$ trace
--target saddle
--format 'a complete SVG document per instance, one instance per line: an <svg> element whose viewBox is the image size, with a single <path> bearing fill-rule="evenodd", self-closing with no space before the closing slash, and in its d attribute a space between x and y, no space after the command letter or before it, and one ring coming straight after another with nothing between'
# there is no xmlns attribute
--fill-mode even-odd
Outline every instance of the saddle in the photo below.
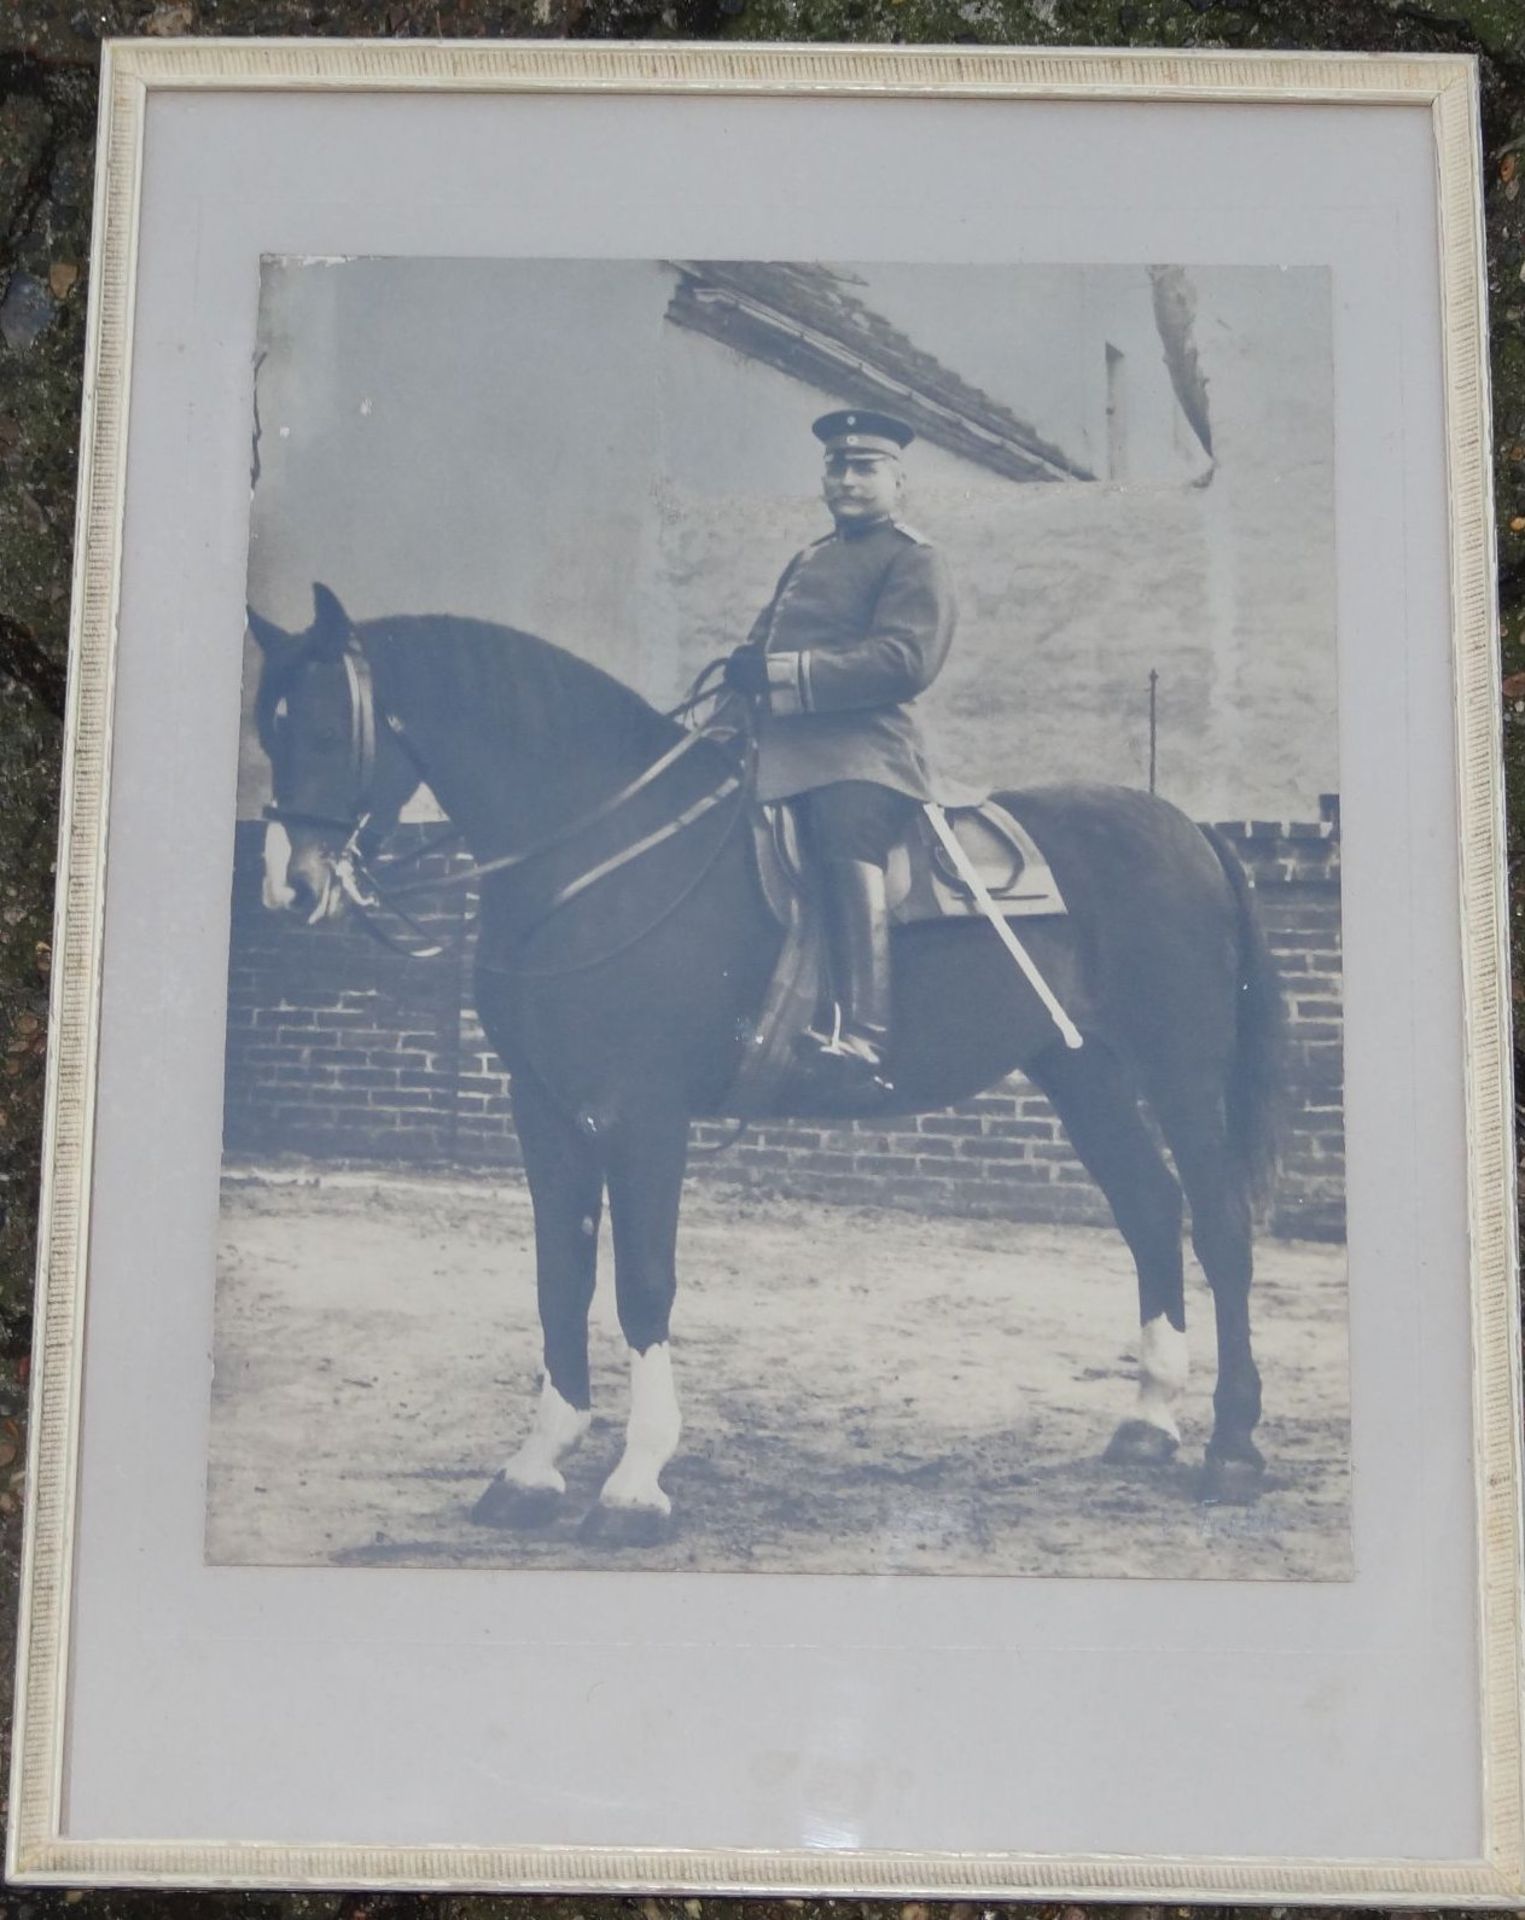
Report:
<svg viewBox="0 0 1525 1920"><path fill-rule="evenodd" d="M966 859L1005 918L1066 913L1065 904L1048 862L1025 827L994 799L944 810L944 816ZM893 851L885 877L892 925L981 916L984 910L933 827L927 807L916 811L910 833ZM757 867L765 897L778 922L787 929L795 904L811 892L808 861L803 851L798 813L790 801L758 806L751 819Z"/></svg>
<svg viewBox="0 0 1525 1920"><path fill-rule="evenodd" d="M821 917L796 810L786 801L756 807L751 822L756 867L764 896L784 932L780 952L758 1013L743 1037L743 1056L723 1110L742 1117L796 1110L801 1072L797 1043L804 1030L820 1019L829 976ZM887 893L892 927L988 916L988 902L1003 919L1066 915L1067 908L1048 861L1025 827L995 800L940 811L944 828L957 843L960 858L956 861L926 806L917 810L907 837L893 850L887 871Z"/></svg>

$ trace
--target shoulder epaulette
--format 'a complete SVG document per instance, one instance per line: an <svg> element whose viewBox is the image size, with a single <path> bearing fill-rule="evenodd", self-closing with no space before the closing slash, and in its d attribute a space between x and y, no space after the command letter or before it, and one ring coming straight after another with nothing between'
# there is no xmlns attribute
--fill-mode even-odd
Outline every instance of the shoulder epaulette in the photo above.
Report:
<svg viewBox="0 0 1525 1920"><path fill-rule="evenodd" d="M839 538L837 532L833 529L812 542L804 551L809 551L817 547L834 542Z"/></svg>
<svg viewBox="0 0 1525 1920"><path fill-rule="evenodd" d="M899 520L892 520L891 524L895 530L917 545L931 545L930 539L918 530Z"/></svg>

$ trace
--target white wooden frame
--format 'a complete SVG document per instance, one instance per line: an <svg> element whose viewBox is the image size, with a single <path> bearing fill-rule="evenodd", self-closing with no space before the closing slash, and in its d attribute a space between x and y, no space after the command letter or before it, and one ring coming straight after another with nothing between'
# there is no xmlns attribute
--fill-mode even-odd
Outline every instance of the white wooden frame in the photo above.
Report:
<svg viewBox="0 0 1525 1920"><path fill-rule="evenodd" d="M115 43L106 50L100 124L46 1122L18 1687L7 1872L26 1883L577 1888L1516 1906L1525 1903L1525 1805L1521 1805L1521 1451L1496 622L1475 67L1455 58L982 49L237 41ZM101 976L105 836L143 135L149 94L158 89L936 95L942 98L1407 104L1427 106L1432 116L1440 221L1456 725L1460 798L1486 1851L1476 1862L635 1851L89 1843L60 1836Z"/></svg>

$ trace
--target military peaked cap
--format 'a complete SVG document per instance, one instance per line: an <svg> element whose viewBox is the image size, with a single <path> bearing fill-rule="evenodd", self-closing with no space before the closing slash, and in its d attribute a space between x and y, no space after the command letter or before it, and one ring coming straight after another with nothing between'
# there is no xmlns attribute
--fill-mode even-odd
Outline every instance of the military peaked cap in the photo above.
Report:
<svg viewBox="0 0 1525 1920"><path fill-rule="evenodd" d="M839 410L823 415L812 424L812 432L829 451L855 452L895 456L915 437L913 428L893 416L870 410Z"/></svg>

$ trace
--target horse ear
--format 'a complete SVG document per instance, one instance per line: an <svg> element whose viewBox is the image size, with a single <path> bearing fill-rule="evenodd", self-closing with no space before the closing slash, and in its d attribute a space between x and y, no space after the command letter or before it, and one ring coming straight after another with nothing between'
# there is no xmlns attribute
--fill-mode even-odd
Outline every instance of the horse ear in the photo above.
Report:
<svg viewBox="0 0 1525 1920"><path fill-rule="evenodd" d="M341 653L352 636L352 624L338 597L323 583L315 582L313 587L314 615L311 637L316 650L334 655Z"/></svg>
<svg viewBox="0 0 1525 1920"><path fill-rule="evenodd" d="M276 655L293 644L294 637L272 622L262 617L251 607L246 607L247 627L261 649L266 655Z"/></svg>

